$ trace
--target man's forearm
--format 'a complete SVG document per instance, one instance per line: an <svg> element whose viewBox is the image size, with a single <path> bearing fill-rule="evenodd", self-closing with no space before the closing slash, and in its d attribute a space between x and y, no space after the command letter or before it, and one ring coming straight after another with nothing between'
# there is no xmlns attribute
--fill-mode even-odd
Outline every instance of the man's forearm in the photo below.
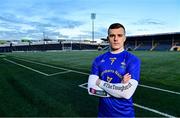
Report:
<svg viewBox="0 0 180 118"><path fill-rule="evenodd" d="M132 79L131 79L126 83L114 83L116 84L106 82L102 80L100 82L99 87L103 89L108 93L113 96L119 98L123 98L127 99L131 98L131 97L134 93L137 87L138 83L136 80Z"/></svg>

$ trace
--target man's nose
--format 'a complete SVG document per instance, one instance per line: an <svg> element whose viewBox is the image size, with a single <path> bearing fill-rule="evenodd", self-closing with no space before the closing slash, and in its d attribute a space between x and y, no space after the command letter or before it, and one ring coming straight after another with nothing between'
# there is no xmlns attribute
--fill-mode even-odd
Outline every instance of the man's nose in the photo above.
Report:
<svg viewBox="0 0 180 118"><path fill-rule="evenodd" d="M114 41L115 41L119 38L117 36L114 36Z"/></svg>

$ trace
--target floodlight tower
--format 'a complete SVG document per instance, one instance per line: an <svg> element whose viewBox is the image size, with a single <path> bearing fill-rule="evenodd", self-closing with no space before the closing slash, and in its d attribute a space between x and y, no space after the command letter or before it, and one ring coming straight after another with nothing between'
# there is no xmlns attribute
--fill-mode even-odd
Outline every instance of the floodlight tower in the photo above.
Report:
<svg viewBox="0 0 180 118"><path fill-rule="evenodd" d="M43 41L45 38L45 32L43 32Z"/></svg>
<svg viewBox="0 0 180 118"><path fill-rule="evenodd" d="M92 41L94 41L94 21L96 17L96 14L95 13L91 13L92 26Z"/></svg>

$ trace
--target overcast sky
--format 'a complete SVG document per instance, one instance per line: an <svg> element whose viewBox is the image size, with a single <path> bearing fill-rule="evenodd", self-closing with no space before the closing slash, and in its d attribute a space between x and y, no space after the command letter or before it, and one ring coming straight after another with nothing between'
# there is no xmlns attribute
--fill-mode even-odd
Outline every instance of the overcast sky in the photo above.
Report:
<svg viewBox="0 0 180 118"><path fill-rule="evenodd" d="M28 39L39 40L43 38L43 33L50 38L56 39L60 38L71 39L91 39L92 23L91 17L91 13L96 13L96 18L94 21L95 25L95 38L99 39L107 36L107 29L110 24L116 22L122 23L126 27L127 35L134 35L151 34L173 32L180 32L180 0L0 0L0 40L13 40Z"/></svg>

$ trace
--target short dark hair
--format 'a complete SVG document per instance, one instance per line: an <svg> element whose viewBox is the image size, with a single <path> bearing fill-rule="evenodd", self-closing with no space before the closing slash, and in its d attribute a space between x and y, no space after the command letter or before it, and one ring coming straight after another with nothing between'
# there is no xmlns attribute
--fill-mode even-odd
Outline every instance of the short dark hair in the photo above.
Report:
<svg viewBox="0 0 180 118"><path fill-rule="evenodd" d="M121 24L119 23L114 23L110 25L108 29L108 33L109 33L109 29L114 29L123 28L124 29L124 33L126 33L125 27Z"/></svg>

